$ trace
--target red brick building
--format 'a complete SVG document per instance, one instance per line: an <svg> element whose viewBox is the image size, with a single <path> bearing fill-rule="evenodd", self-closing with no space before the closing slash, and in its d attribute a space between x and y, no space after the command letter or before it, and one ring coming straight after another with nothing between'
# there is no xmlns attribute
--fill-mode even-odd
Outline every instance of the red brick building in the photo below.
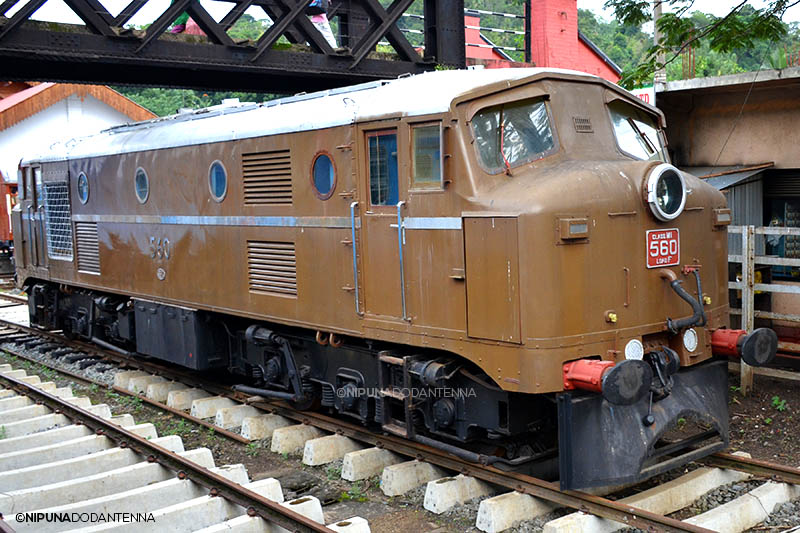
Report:
<svg viewBox="0 0 800 533"><path fill-rule="evenodd" d="M530 17L531 37L531 66L571 69L591 73L615 83L620 79L621 69L593 43L578 30L577 0L532 0ZM465 18L466 31L465 35L467 44L466 50L467 64L483 64L488 68L503 68L523 65L515 62L501 50L484 47L492 42L478 30L468 28L480 26L480 17L468 14ZM483 46L469 46L470 43Z"/></svg>

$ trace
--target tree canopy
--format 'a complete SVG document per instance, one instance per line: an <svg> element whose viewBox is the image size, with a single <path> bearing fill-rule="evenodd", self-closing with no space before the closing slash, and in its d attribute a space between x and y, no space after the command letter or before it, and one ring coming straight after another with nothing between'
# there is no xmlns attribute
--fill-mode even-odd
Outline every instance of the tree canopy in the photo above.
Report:
<svg viewBox="0 0 800 533"><path fill-rule="evenodd" d="M659 43L650 44L638 64L626 67L620 84L628 88L651 81L655 71L666 66L669 75L670 65L677 63L683 51L694 47L697 68L712 71L712 75L726 73L731 70L755 70L765 64L771 64L780 59L776 54L770 60L771 51L798 43L797 27L788 25L782 21L787 9L800 2L796 0L767 0L763 7L755 7L749 0L742 0L723 16L719 16L693 11L695 0L660 0L665 11L657 23L661 38ZM652 19L653 3L647 0L607 0L605 6L614 10L616 21L624 27L639 27Z"/></svg>

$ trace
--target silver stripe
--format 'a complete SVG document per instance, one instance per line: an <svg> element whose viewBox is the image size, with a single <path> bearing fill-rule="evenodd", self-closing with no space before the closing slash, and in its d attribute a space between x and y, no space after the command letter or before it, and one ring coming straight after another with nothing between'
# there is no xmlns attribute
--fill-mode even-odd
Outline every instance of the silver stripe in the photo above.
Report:
<svg viewBox="0 0 800 533"><path fill-rule="evenodd" d="M462 229L462 221L461 217L408 217L403 219L403 224L405 229L414 230L423 230L427 229L434 230L458 230Z"/></svg>
<svg viewBox="0 0 800 533"><path fill-rule="evenodd" d="M88 215L75 214L71 220L78 222L94 222L132 224L185 225L212 226L239 226L272 227L337 228L350 229L349 217L304 217L282 216L216 216L160 215Z"/></svg>

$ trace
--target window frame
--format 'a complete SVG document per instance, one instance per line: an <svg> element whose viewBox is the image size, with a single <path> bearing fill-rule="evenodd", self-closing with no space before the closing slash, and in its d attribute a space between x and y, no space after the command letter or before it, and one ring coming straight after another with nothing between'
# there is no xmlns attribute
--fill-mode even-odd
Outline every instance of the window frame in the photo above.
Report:
<svg viewBox="0 0 800 533"><path fill-rule="evenodd" d="M372 130L364 131L364 140L366 163L366 174L368 191L369 205L371 208L382 209L396 209L397 203L381 204L376 204L372 202L372 176L370 170L370 153L369 142L370 138L391 135L395 136L396 149L395 153L397 169L397 189L398 203L403 198L402 187L400 158L401 142L400 128L399 125L392 125L383 128Z"/></svg>
<svg viewBox="0 0 800 533"><path fill-rule="evenodd" d="M443 191L448 180L445 177L444 126L442 120L431 120L422 122L409 123L409 149L410 177L409 190L415 192L438 192ZM439 160L440 178L437 185L422 186L418 185L415 174L416 170L416 156L414 131L419 128L430 127L432 126L438 126L439 130ZM435 182L424 182L432 184Z"/></svg>
<svg viewBox="0 0 800 533"><path fill-rule="evenodd" d="M215 202L220 203L227 197L227 193L229 189L229 178L227 170L223 162L217 159L210 164L208 170L208 186L211 197ZM223 192L220 196L217 196L214 191L212 181L212 172L216 164L219 164L223 171L225 180L224 179L225 186Z"/></svg>
<svg viewBox="0 0 800 533"><path fill-rule="evenodd" d="M327 200L332 197L338 184L338 174L335 161L333 155L326 150L321 150L316 152L312 159L310 170L310 180L313 192L317 198L323 201ZM325 194L320 192L316 185L315 174L315 168L317 160L323 155L327 157L330 162L331 167L333 171L333 181L330 190Z"/></svg>
<svg viewBox="0 0 800 533"><path fill-rule="evenodd" d="M541 157L534 159L529 159L514 165L510 165L510 169L520 168L531 163L541 161L554 155L560 152L561 149L560 142L550 103L550 98L548 94L540 94L507 101L494 102L479 108L470 116L468 129L470 133L471 139L472 150L479 166L482 170L488 174L493 175L501 174L506 172L506 168L502 166L496 169L491 169L486 167L478 150L473 122L476 116L490 109L521 103L528 101L533 102L541 102L544 104L553 141L553 146L548 152L543 152Z"/></svg>
<svg viewBox="0 0 800 533"><path fill-rule="evenodd" d="M643 109L639 106L623 98L613 98L605 102L606 112L608 117L612 135L615 141L615 145L620 154L636 161L645 161L665 163L670 163L670 161L664 136L659 117ZM642 112L649 116L656 125L656 140L659 144L663 158L655 159L642 159L635 155L623 149L619 141L613 118L611 111L611 105L618 102L628 105L631 108Z"/></svg>
<svg viewBox="0 0 800 533"><path fill-rule="evenodd" d="M78 176L75 182L76 184L76 195L79 201L83 205L87 204L91 194L88 176L85 172L81 171ZM81 176L86 180L86 197L84 200L81 196L81 191L80 186Z"/></svg>
<svg viewBox="0 0 800 533"><path fill-rule="evenodd" d="M140 204L144 205L148 201L150 194L150 187L149 176L145 169L140 166L136 170L134 174L134 192L137 199ZM145 178L145 182L147 186L146 191L144 198L140 197L136 181L140 171L144 174Z"/></svg>

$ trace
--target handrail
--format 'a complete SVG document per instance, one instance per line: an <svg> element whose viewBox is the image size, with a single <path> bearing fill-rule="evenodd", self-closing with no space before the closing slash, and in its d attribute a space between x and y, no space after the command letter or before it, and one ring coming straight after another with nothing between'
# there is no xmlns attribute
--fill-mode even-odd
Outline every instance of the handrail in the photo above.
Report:
<svg viewBox="0 0 800 533"><path fill-rule="evenodd" d="M362 316L363 314L360 308L358 271L357 254L356 226L355 219L355 210L358 206L359 202L355 201L350 204L350 215L351 235L352 245L353 267L354 282L355 306L356 314Z"/></svg>
<svg viewBox="0 0 800 533"><path fill-rule="evenodd" d="M404 253L403 255L405 240L405 228L403 222L402 209L406 202L401 200L397 204L397 218L398 240L399 263L400 269L401 300L402 306L402 317L405 322L410 320L407 314L405 289L404 268Z"/></svg>

